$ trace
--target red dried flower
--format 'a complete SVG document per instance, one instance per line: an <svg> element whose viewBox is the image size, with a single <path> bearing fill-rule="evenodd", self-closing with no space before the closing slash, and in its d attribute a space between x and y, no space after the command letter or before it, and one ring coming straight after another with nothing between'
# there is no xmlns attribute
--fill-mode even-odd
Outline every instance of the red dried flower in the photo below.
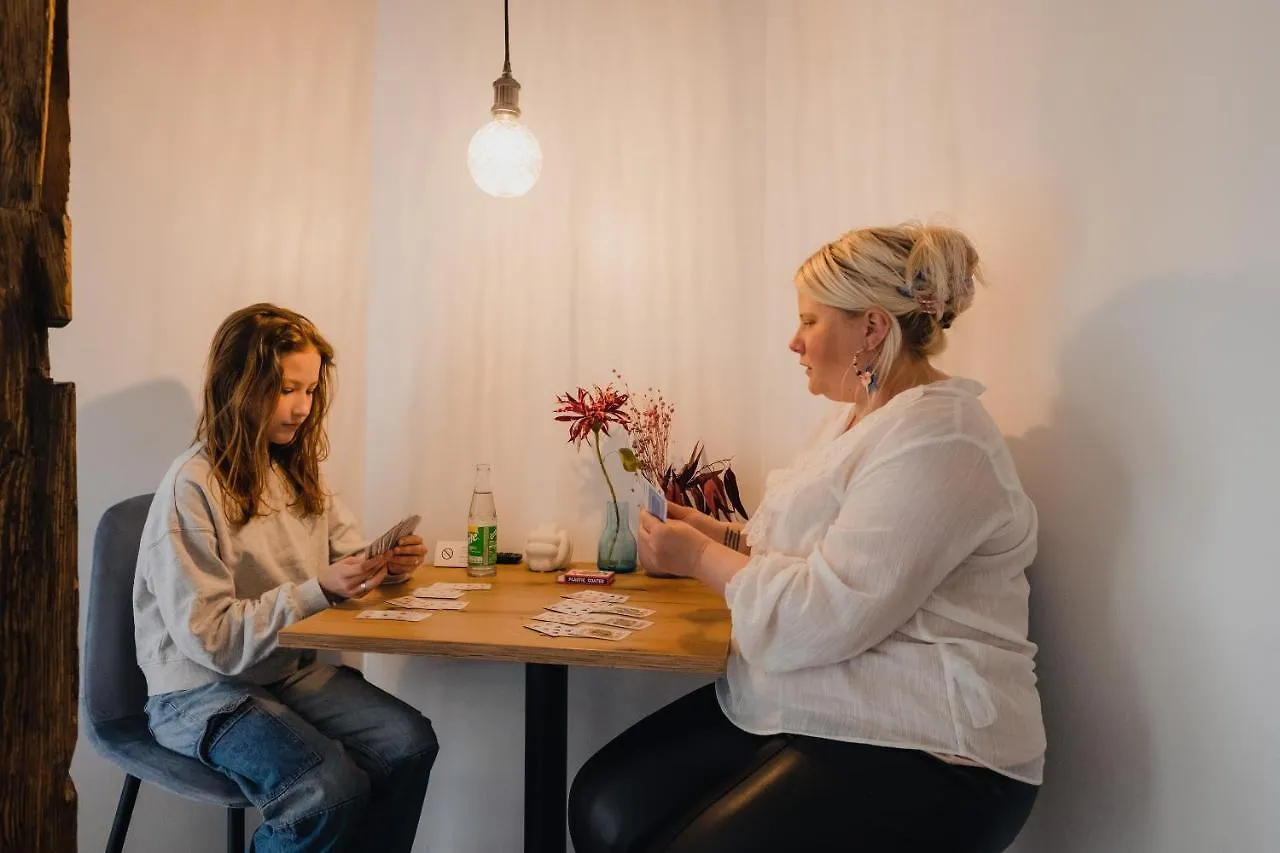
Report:
<svg viewBox="0 0 1280 853"><path fill-rule="evenodd" d="M603 387L596 384L591 392L579 386L576 396L566 393L557 396L556 421L571 423L568 441L580 447L581 442L598 432L609 435L609 424L615 424L628 432L631 428L631 422L626 407L630 394L616 391L611 384Z"/></svg>

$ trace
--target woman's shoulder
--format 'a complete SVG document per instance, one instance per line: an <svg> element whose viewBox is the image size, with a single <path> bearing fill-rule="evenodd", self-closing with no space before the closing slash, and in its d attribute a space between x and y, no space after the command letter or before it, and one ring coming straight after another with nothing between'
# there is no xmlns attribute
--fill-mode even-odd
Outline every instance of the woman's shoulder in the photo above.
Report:
<svg viewBox="0 0 1280 853"><path fill-rule="evenodd" d="M885 451L948 442L972 443L991 453L996 453L1004 444L1003 436L979 399L985 388L979 383L965 378L950 378L903 391L892 405L885 408Z"/></svg>

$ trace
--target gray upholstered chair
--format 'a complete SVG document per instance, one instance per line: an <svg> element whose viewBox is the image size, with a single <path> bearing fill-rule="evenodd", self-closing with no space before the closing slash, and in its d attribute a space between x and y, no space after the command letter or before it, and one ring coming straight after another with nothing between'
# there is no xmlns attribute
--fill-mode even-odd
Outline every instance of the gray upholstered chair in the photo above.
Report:
<svg viewBox="0 0 1280 853"><path fill-rule="evenodd" d="M160 746L150 734L144 709L147 694L144 676L136 661L132 607L132 589L142 530L153 496L141 495L118 503L106 511L98 525L94 543L92 577L89 589L83 677L83 716L88 736L97 751L127 773L107 846L107 853L121 853L141 780L145 780L184 797L227 808L227 850L231 853L244 853L244 809L251 806L231 779L194 760Z"/></svg>

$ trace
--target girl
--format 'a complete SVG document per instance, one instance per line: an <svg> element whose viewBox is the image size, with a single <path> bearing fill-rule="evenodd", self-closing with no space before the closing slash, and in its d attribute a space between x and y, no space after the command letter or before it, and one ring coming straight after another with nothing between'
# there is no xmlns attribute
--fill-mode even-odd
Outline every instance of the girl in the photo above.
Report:
<svg viewBox="0 0 1280 853"><path fill-rule="evenodd" d="M406 573L421 563L426 550L419 536L404 537L390 553L369 561L359 554L366 545L350 513L325 489L319 467L327 452L324 419L331 392L334 351L306 317L268 304L257 304L233 313L220 325L211 347L195 445L176 459L156 491L144 529L134 587L136 652L148 686L147 715L156 741L228 775L260 810L264 821L253 838L257 853L345 850L353 839L380 853L409 853L438 745L430 722L413 708L364 681L357 670L315 662L313 654L277 648L277 631L348 597L363 595L393 570Z"/></svg>

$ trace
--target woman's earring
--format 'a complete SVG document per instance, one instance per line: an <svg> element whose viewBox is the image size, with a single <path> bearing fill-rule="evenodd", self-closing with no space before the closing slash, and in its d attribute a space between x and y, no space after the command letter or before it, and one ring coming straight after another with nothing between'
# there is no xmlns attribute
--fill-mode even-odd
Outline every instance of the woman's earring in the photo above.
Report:
<svg viewBox="0 0 1280 853"><path fill-rule="evenodd" d="M878 378L874 372L863 368L858 362L859 358L863 353L860 349L854 356L852 363L857 377L861 383L865 391L869 394L874 392L878 386Z"/></svg>

